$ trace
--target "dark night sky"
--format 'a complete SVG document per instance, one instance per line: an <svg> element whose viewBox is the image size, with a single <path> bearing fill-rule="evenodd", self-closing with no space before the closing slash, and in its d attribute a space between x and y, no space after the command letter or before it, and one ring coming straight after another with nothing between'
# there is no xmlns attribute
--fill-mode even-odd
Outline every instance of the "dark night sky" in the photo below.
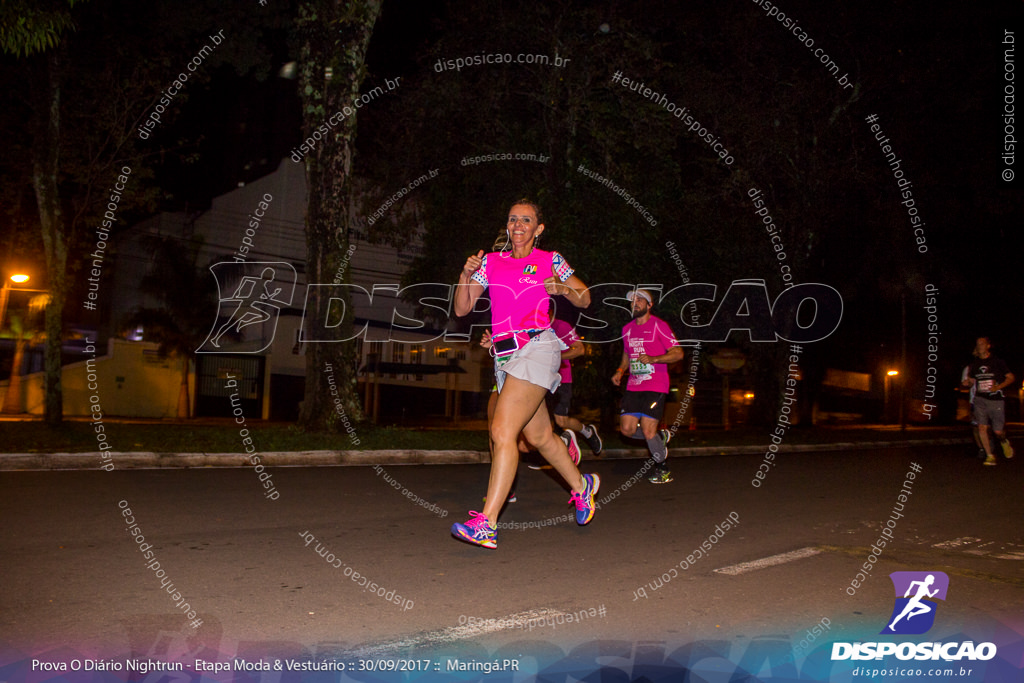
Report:
<svg viewBox="0 0 1024 683"><path fill-rule="evenodd" d="M997 338L997 349L1017 368L1024 366L1024 333L1021 328L1022 280L1018 273L1022 242L1020 181L1000 181L1002 54L1002 30L1019 28L1018 2L936 4L917 0L895 2L787 3L786 12L802 20L808 31L863 87L848 134L858 150L848 178L873 189L853 203L836 207L845 220L829 227L821 252L823 269L847 298L846 326L825 346L835 365L848 367L877 362L879 355L892 354L898 340L898 300L885 298L885 283L903 278L939 284L946 373L967 359L974 335L986 332ZM192 141L186 151L195 158L186 165L175 155L165 155L158 177L168 197L163 209L203 209L211 198L273 170L301 138L296 82L272 75L261 82L220 66L210 83L189 92L189 99L169 135ZM738 68L731 56L752 54L759 60L743 67L763 75L770 94L782 98L804 79L829 78L795 37L750 1L720 3L609 2L604 7L612 32L629 22L664 47L664 54L685 56L690 43L706 44L707 67ZM434 78L425 52L432 46L453 40L446 32L472 3L386 3L370 44L368 83L399 73L408 81ZM924 259L915 251L893 179L863 117L876 113L914 181L914 195L926 220L930 252ZM815 136L823 122L809 119L760 148L737 150L748 158L780 151L786 134L803 143ZM274 70L292 58L282 29L266 36ZM359 131L359 149L366 156L380 149L378 123L368 120ZM924 319L917 301L908 314L912 346L924 344ZM735 107L757 108L770 118L772 105L753 93L736 92ZM778 184L781 195L800 193L780 179L754 178L759 185ZM531 22L536 5L526 4L516 13ZM477 50L486 52L496 42L482 34ZM132 31L130 11L120 15L124 31ZM259 6L253 2L252 19L259 22ZM617 55L606 55L611 70Z"/></svg>

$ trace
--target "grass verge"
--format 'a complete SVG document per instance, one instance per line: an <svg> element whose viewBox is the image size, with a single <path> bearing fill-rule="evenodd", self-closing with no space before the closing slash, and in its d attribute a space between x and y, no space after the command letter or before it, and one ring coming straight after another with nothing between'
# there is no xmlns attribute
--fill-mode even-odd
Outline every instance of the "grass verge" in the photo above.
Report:
<svg viewBox="0 0 1024 683"><path fill-rule="evenodd" d="M348 434L308 433L292 425L249 422L247 426L253 444L259 452L338 450L374 450L397 449L438 450L486 450L488 445L486 432L465 430L431 430L359 425L354 435L358 440L358 446ZM203 453L239 453L245 451L239 431L241 427L231 424L151 424L104 422L107 441L115 452ZM3 438L0 442L0 452L19 453L94 452L98 450L95 432L91 423L67 421L54 429L40 422L8 422L2 424Z"/></svg>

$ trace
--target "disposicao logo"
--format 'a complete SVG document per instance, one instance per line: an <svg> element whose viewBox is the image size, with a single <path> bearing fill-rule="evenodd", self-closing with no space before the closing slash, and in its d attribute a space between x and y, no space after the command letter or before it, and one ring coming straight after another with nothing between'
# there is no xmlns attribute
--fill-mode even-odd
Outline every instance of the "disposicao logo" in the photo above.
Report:
<svg viewBox="0 0 1024 683"><path fill-rule="evenodd" d="M260 353L269 348L274 338L281 309L290 305L296 288L297 274L293 266L285 262L222 262L210 266L218 287L219 309L211 331L196 353ZM257 324L262 336L250 342L242 342L243 329Z"/></svg>
<svg viewBox="0 0 1024 683"><path fill-rule="evenodd" d="M527 275L531 275L536 274L538 269L536 264L529 264L524 268L523 273Z"/></svg>
<svg viewBox="0 0 1024 683"><path fill-rule="evenodd" d="M926 633L933 627L938 605L935 600L945 600L949 584L949 576L939 571L914 572L904 571L890 574L896 595L894 607L885 627L879 634L886 635L917 635ZM997 647L989 641L975 645L972 641L955 642L853 642L833 642L831 660L880 660L884 657L894 655L901 660L936 660L953 661L965 659L973 661L993 659L997 653Z"/></svg>
<svg viewBox="0 0 1024 683"><path fill-rule="evenodd" d="M893 583L896 595L895 605L887 626L879 633L884 634L924 634L932 628L935 619L937 606L936 599L945 601L950 579L945 573L937 571L923 572L902 571L889 574Z"/></svg>

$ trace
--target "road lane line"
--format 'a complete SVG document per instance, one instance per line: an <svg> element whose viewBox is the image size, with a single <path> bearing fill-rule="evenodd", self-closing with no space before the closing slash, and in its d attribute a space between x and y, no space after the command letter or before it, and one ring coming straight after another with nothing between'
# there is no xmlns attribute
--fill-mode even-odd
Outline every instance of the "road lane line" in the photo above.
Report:
<svg viewBox="0 0 1024 683"><path fill-rule="evenodd" d="M568 613L552 609L534 609L492 619L473 619L477 623L454 626L364 646L349 653L355 656L377 656L400 651L408 651L416 648L437 646L473 638L500 630L523 630L533 621L535 629L546 625L547 620L554 620L559 616L566 617Z"/></svg>
<svg viewBox="0 0 1024 683"><path fill-rule="evenodd" d="M768 567L782 564L819 554L823 551L813 547L806 547L797 550L751 561L712 570L716 573L724 574L733 576Z"/></svg>
<svg viewBox="0 0 1024 683"><path fill-rule="evenodd" d="M976 537L961 537L954 539L934 544L932 547L943 549L957 549L965 545L969 545L981 541L981 539Z"/></svg>

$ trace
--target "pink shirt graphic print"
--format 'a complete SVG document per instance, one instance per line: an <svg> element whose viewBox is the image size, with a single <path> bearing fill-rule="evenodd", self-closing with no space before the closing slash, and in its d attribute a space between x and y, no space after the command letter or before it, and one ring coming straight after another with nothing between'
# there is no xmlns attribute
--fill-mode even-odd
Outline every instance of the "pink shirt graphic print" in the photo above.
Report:
<svg viewBox="0 0 1024 683"><path fill-rule="evenodd" d="M518 259L512 258L511 253L493 252L485 255L480 268L473 274L472 279L490 290L492 309L492 331L495 336L518 330L545 329L550 327L548 295L543 284L545 279L554 275L563 283L575 272L559 253L534 249L528 256Z"/></svg>

